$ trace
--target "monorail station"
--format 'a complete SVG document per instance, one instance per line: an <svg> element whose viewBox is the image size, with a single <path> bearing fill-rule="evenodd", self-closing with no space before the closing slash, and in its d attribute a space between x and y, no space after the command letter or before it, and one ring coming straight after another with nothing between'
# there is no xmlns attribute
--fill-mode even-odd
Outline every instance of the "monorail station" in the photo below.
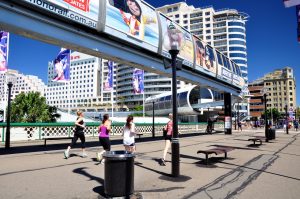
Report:
<svg viewBox="0 0 300 199"><path fill-rule="evenodd" d="M85 53L142 69L146 71L153 72L167 77L171 77L171 69L165 69L171 66L166 60L170 59L171 55L168 51L174 45L179 48L178 59L182 68L176 72L176 79L200 86L201 90L210 89L223 95L225 104L229 104L231 106L223 106L225 115L231 117L231 110L232 98L238 98L245 83L238 65L236 64L226 56L180 26L145 2L142 2L141 8L149 15L149 23L145 24L139 32L128 32L128 27L124 22L124 16L120 10L125 10L127 5L120 3L114 3L114 1L96 1L91 3L89 15L83 11L79 11L71 6L63 7L65 9L70 9L69 14L63 14L61 6L47 1L3 1L1 4L1 28L8 31L28 37ZM198 104L194 101L189 107L193 106L192 111L201 112L208 112L208 106L215 107L220 107L217 101L214 105L206 105L202 102L198 100ZM25 24L31 24L31 26L25 26ZM178 108L180 114L182 108ZM44 15L45 12L50 14Z"/></svg>
<svg viewBox="0 0 300 199"><path fill-rule="evenodd" d="M239 134L232 129L233 112L246 113L247 109L241 110L239 103L248 97L247 86L242 74L240 66L227 56L144 1L140 0L95 0L91 1L43 0L0 0L0 29L9 32L47 43L63 47L65 51L76 51L150 72L166 77L172 78L172 90L146 99L144 108L147 114L153 116L153 124L132 124L133 119L128 118L126 125L114 123L105 127L107 145L111 138L112 148L104 146L105 151L103 157L98 157L100 132L103 126L99 127L99 123L80 123L76 120L75 125L80 126L85 131L80 138L82 142L82 157L77 156L79 149L69 146L67 152L62 150L68 146L63 142L78 139L73 131L74 123L54 124L47 125L41 124L23 126L13 125L12 132L9 119L6 127L2 124L2 142L6 144L1 163L5 168L0 170L0 177L4 179L0 181L0 198L30 198L89 198L114 197L135 198L134 194L142 194L149 198L240 198L249 198L258 195L262 198L285 198L278 191L265 185L267 192L256 179L259 175L270 184L280 180L291 187L291 198L299 194L299 172L295 171L287 172L288 162L299 163L299 154L289 151L292 147L296 148L298 132L280 134L275 140L275 132L271 129L248 129L245 134ZM15 143L15 149L10 147L10 138L18 134L25 135L26 142ZM154 117L169 115L170 123L154 124ZM216 132L209 131L208 123L222 116L221 121L215 125ZM177 89L177 79L186 82L193 86ZM126 135L125 130L135 142L128 145L122 142ZM89 156L85 154L85 134L88 142L86 150ZM289 187L281 186L280 190L286 191ZM115 192L125 189L125 193L120 194ZM71 147L75 154L68 155ZM171 155L166 154L171 145ZM281 173L280 165L286 173ZM78 118L83 117L81 111ZM239 114L239 121L243 120ZM11 176L19 180L12 180ZM102 158L106 161L97 161ZM23 155L27 150L29 154ZM244 192L245 187L249 188Z"/></svg>

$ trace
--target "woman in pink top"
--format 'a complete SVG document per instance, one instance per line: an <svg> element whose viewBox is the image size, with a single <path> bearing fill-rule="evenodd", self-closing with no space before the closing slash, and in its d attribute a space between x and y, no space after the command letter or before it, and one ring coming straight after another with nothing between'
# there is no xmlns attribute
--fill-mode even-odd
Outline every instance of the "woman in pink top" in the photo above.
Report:
<svg viewBox="0 0 300 199"><path fill-rule="evenodd" d="M109 138L109 134L111 130L111 121L109 119L109 115L107 114L106 113L103 117L102 123L99 127L98 131L99 133L99 141L101 146L102 144L103 150L104 151L96 153L97 161L101 161L101 164L104 163L102 156L104 152L109 151L111 150L111 146Z"/></svg>
<svg viewBox="0 0 300 199"><path fill-rule="evenodd" d="M170 112L169 117L170 120L169 121L164 128L167 132L166 136L165 137L165 148L163 154L163 158L161 160L161 164L162 166L166 166L165 160L168 149L170 148L171 142L173 131L173 123L172 118L173 120L173 116Z"/></svg>

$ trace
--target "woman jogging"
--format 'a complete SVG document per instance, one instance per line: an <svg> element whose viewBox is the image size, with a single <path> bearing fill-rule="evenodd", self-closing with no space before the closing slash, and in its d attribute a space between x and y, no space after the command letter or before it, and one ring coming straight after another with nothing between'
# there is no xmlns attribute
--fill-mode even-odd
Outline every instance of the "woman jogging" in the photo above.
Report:
<svg viewBox="0 0 300 199"><path fill-rule="evenodd" d="M133 116L129 115L127 118L126 123L124 126L123 133L123 143L126 151L130 153L135 153L136 149L135 144L135 124L133 122Z"/></svg>
<svg viewBox="0 0 300 199"><path fill-rule="evenodd" d="M166 155L168 151L169 147L170 149L171 142L173 131L173 116L170 112L169 117L170 120L169 121L163 129L167 131L166 135L164 139L165 139L165 148L163 154L163 158L161 160L161 164L162 166L166 166L165 159L166 159Z"/></svg>
<svg viewBox="0 0 300 199"><path fill-rule="evenodd" d="M64 150L64 155L67 160L69 158L69 154L71 147L73 147L76 143L79 137L81 141L82 155L80 156L84 158L88 156L87 155L85 152L85 137L84 132L85 124L83 120L83 112L79 111L77 113L77 119L75 123L75 127L74 136L72 140L71 145L70 144L65 152Z"/></svg>
<svg viewBox="0 0 300 199"><path fill-rule="evenodd" d="M99 140L100 144L103 148L103 151L96 154L97 160L98 162L99 160L102 165L104 163L104 159L102 157L103 153L107 151L110 151L111 147L111 146L109 138L109 134L111 130L111 121L109 119L109 115L107 114L106 113L103 117L102 124L100 125L98 130L99 134Z"/></svg>

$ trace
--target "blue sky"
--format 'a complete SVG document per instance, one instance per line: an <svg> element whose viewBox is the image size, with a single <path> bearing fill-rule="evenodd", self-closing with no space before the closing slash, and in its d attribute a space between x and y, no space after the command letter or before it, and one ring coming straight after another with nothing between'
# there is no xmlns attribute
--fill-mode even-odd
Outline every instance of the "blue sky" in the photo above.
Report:
<svg viewBox="0 0 300 199"><path fill-rule="evenodd" d="M300 72L300 45L297 41L297 28L295 7L289 8L285 8L282 0L270 0L266 1L258 0L186 0L187 4L196 7L202 7L211 5L216 9L228 8L237 9L238 11L247 13L250 17L246 27L247 39L248 66L249 78L250 81L262 76L267 73L279 68L289 66L293 68L297 83L297 105L300 106L300 82L299 78ZM47 62L53 60L59 51L60 47L43 43L12 34L10 41L9 68L18 70L24 74L31 74L39 76L45 83L47 80ZM179 2L175 0L145 0L155 7L159 7L168 4Z"/></svg>

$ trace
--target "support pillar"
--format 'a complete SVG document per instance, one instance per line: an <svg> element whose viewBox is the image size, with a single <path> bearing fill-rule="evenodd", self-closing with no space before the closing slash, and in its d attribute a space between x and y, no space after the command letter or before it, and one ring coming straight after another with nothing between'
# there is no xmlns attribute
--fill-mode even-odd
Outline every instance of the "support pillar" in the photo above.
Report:
<svg viewBox="0 0 300 199"><path fill-rule="evenodd" d="M224 103L225 111L224 109L225 119L225 125L224 123L225 130L225 134L232 134L232 114L231 97L231 93L224 93Z"/></svg>

